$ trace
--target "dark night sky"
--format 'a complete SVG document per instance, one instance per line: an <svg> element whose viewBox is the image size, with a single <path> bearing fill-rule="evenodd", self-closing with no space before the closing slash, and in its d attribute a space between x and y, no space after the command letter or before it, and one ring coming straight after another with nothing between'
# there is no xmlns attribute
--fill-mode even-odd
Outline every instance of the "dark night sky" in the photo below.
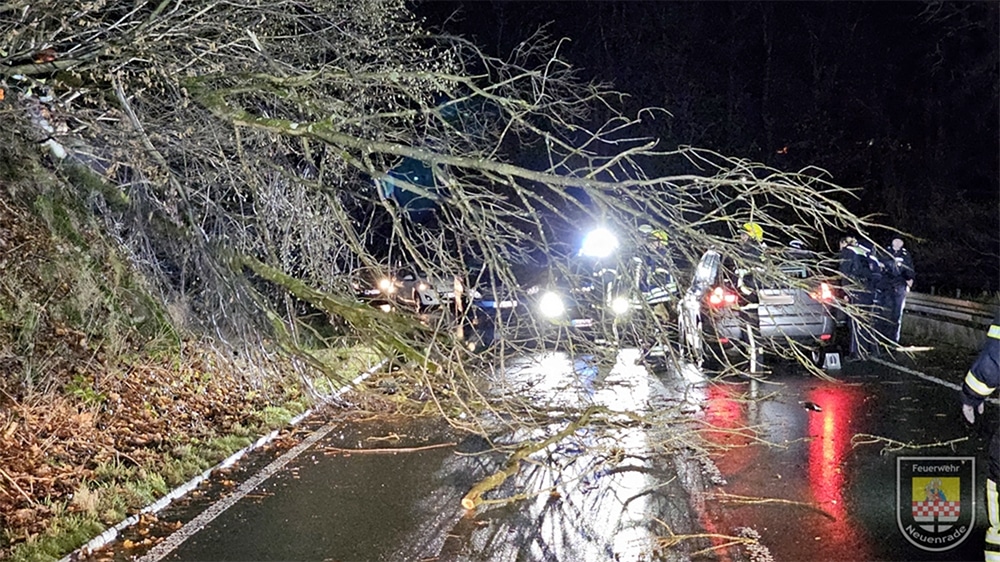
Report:
<svg viewBox="0 0 1000 562"><path fill-rule="evenodd" d="M920 290L961 288L974 291L1000 288L1000 100L1000 2L946 2L937 7L921 2L598 2L434 1L414 5L429 27L470 38L488 54L504 57L543 23L553 38L570 38L560 52L588 80L611 81L616 89L629 94L624 109L630 115L649 105L666 108L673 116L656 121L647 132L663 139L667 147L688 144L754 159L787 171L812 165L828 170L839 185L864 188L860 200L849 203L855 213L882 213L881 222L914 235L908 243L917 260Z"/></svg>

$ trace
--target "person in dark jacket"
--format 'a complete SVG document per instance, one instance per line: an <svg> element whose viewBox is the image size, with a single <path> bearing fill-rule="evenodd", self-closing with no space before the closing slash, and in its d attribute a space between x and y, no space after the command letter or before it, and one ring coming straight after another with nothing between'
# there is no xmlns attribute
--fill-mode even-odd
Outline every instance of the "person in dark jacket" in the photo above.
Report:
<svg viewBox="0 0 1000 562"><path fill-rule="evenodd" d="M875 295L875 288L877 281L876 273L877 267L870 258L871 250L859 244L856 238L848 236L840 239L839 270L842 276L841 286L848 301L853 308L848 315L848 324L850 336L849 350L850 358L854 360L861 359L877 354L877 346L871 326L867 321L872 311Z"/></svg>
<svg viewBox="0 0 1000 562"><path fill-rule="evenodd" d="M889 271L887 291L891 291L891 298L886 299L891 305L889 320L891 333L887 334L895 343L899 343L901 330L902 318L906 298L915 278L915 272L912 259L901 238L897 237L892 240L887 252L893 263Z"/></svg>
<svg viewBox="0 0 1000 562"><path fill-rule="evenodd" d="M977 414L983 414L985 401L1000 385L1000 308L998 308L982 349L966 375L961 391L962 413L967 422L974 425ZM989 447L987 469L986 495L989 524L986 534L984 552L986 562L1000 562L1000 504L997 485L1000 480L1000 431L994 426Z"/></svg>
<svg viewBox="0 0 1000 562"><path fill-rule="evenodd" d="M873 323L879 342L884 343L893 342L897 329L897 324L894 320L893 314L896 307L896 294L894 286L895 281L899 276L898 268L888 249L873 244L869 251L873 274L874 298L873 310L874 314Z"/></svg>

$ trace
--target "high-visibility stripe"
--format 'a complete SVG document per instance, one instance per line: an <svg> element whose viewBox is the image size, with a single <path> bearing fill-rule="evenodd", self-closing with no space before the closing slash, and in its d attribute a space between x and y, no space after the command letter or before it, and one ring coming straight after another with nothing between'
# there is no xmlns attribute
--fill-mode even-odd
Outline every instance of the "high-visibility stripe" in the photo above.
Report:
<svg viewBox="0 0 1000 562"><path fill-rule="evenodd" d="M988 386L984 383L970 370L967 374L964 381L966 385L976 393L982 396L987 396L994 392L997 388Z"/></svg>
<svg viewBox="0 0 1000 562"><path fill-rule="evenodd" d="M976 393L982 396L987 396L996 390L994 387L989 387L977 378L975 374L969 371L966 376L964 381L966 385Z"/></svg>
<svg viewBox="0 0 1000 562"><path fill-rule="evenodd" d="M988 332L988 337L996 339L1000 339L1000 325L991 325Z"/></svg>
<svg viewBox="0 0 1000 562"><path fill-rule="evenodd" d="M988 521L991 529L1000 529L1000 498L998 498L997 483L988 477L987 481L986 492Z"/></svg>
<svg viewBox="0 0 1000 562"><path fill-rule="evenodd" d="M1000 499L998 496L997 483L993 480L987 477L986 493L988 521L990 525L986 533L984 548L984 560L987 562L1000 562Z"/></svg>

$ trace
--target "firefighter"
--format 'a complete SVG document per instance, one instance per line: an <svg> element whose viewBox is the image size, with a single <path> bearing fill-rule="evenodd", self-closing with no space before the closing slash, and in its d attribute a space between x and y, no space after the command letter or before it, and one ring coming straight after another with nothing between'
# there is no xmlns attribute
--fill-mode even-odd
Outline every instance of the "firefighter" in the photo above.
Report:
<svg viewBox="0 0 1000 562"><path fill-rule="evenodd" d="M747 222L742 225L740 236L741 241L748 253L755 257L759 257L763 255L766 250L766 246L764 242L764 232L762 227L758 224L754 222Z"/></svg>
<svg viewBox="0 0 1000 562"><path fill-rule="evenodd" d="M764 236L763 228L755 222L747 222L742 225L740 236L742 258L748 258L750 262L763 260L767 248L763 240ZM737 277L737 287L746 299L751 302L757 302L757 281L754 273L763 270L760 265L751 263L748 267L737 266L735 270Z"/></svg>
<svg viewBox="0 0 1000 562"><path fill-rule="evenodd" d="M961 391L962 413L968 423L974 424L978 415L983 413L985 399L992 394L1000 384L1000 309L998 309L992 324L989 329L983 348L966 375ZM994 427L989 447L987 467L986 495L989 526L986 533L984 552L986 562L1000 562L1000 504L997 485L1000 480L1000 430Z"/></svg>
<svg viewBox="0 0 1000 562"><path fill-rule="evenodd" d="M648 326L649 330L643 330L640 335L642 352L636 362L638 364L645 361L656 352L656 357L666 348L664 336L666 327L676 323L671 314L679 297L676 283L670 269L674 266L668 243L670 238L666 231L654 228L648 224L641 224L638 229L642 236L641 255L634 258L636 269L636 283L642 298L652 311L652 325Z"/></svg>
<svg viewBox="0 0 1000 562"><path fill-rule="evenodd" d="M668 245L669 237L666 231L654 228L647 224L641 224L638 231L645 236L645 251L638 264L639 268L636 277L640 291L652 307L657 317L664 321L670 320L667 302L677 298L677 286L670 269L673 260L670 254Z"/></svg>

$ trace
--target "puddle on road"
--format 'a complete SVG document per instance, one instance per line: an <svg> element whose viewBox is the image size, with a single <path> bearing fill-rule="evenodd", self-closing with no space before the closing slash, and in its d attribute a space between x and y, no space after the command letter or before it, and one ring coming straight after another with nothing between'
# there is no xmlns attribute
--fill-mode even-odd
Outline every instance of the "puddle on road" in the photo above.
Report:
<svg viewBox="0 0 1000 562"><path fill-rule="evenodd" d="M863 393L859 388L845 385L789 382L772 390L769 385L753 381L742 384L713 385L708 388L705 420L712 429L704 433L709 440L729 450L717 457L716 464L728 484L709 494L709 502L718 506L712 512L731 513L751 507L754 514L744 523L763 533L765 545L773 533L795 529L801 536L785 538L781 547L788 547L791 539L799 548L789 551L790 558L778 557L779 560L833 560L826 548L827 543L852 554L850 560L872 560L866 548L866 540L849 518L845 490L848 484L845 470L852 437L860 428L858 413L863 404ZM715 522L721 529L732 524L724 517Z"/></svg>
<svg viewBox="0 0 1000 562"><path fill-rule="evenodd" d="M691 489L702 485L692 467L678 461L673 447L664 447L683 430L676 426L686 413L677 395L664 389L662 382L636 363L638 350L621 351L613 368L601 371L588 357L573 357L557 352L545 353L516 362L497 381L494 391L507 397L515 396L528 402L540 412L552 412L554 424L529 435L513 435L514 442L555 434L587 407L597 407L604 422L586 426L539 455L540 464L528 463L491 498L520 497L518 502L487 504L478 509L474 523L463 528L465 532L439 559L458 561L508 561L576 560L599 561L691 560L693 552L712 546L707 540L681 540L671 549L662 549L659 540L672 532L681 535L699 532L691 518Z"/></svg>

